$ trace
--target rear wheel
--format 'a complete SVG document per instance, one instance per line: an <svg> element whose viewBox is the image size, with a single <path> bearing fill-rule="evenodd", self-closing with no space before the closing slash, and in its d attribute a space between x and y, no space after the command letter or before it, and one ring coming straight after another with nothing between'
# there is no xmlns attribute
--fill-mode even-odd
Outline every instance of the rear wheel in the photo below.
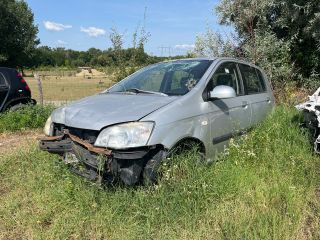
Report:
<svg viewBox="0 0 320 240"><path fill-rule="evenodd" d="M20 110L26 107L26 105L21 103L14 105L9 107L9 111L12 112Z"/></svg>

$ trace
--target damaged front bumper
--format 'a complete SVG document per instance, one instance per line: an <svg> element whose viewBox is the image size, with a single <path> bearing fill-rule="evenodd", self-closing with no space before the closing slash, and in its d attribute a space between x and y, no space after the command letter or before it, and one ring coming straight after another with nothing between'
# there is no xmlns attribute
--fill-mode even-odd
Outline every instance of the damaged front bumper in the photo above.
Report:
<svg viewBox="0 0 320 240"><path fill-rule="evenodd" d="M320 154L320 86L315 93L313 95L309 96L309 100L304 103L300 104L296 106L297 109L303 112L304 116L304 120L307 127L312 131L314 144L314 149L316 153Z"/></svg>
<svg viewBox="0 0 320 240"><path fill-rule="evenodd" d="M112 184L119 179L127 185L133 185L139 182L144 167L149 159L159 151L158 146L150 147L145 147L127 150L111 150L104 148L94 146L88 142L72 134L68 130L64 130L62 135L57 136L40 138L39 145L40 149L52 153L58 154L62 156L65 163L69 165L71 171L92 181L103 183Z"/></svg>

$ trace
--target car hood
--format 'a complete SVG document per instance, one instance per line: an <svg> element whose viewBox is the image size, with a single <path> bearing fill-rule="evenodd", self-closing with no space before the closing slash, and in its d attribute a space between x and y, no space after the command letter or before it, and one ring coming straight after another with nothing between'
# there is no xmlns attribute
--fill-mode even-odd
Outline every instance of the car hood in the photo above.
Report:
<svg viewBox="0 0 320 240"><path fill-rule="evenodd" d="M141 94L129 94L121 93L113 94L110 93L106 94L100 94L85 98L60 108L53 112L51 117L53 122L76 128L96 130L100 130L106 126L118 123L133 121L137 121L154 111L168 104L176 99L178 97L169 97L157 95Z"/></svg>

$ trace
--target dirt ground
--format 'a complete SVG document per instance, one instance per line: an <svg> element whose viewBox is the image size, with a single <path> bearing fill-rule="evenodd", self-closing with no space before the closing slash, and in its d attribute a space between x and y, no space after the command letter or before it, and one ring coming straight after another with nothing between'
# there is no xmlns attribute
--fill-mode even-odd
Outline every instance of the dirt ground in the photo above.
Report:
<svg viewBox="0 0 320 240"><path fill-rule="evenodd" d="M44 136L43 135L42 130L25 130L27 131L12 133L4 133L0 134L0 155L7 153L13 152L26 146L30 145L30 143L34 143L38 137Z"/></svg>

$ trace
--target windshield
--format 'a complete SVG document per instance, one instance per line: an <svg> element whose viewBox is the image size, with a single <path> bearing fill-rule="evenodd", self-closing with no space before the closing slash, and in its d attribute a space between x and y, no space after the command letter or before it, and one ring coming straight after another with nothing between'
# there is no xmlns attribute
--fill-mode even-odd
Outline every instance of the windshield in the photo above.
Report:
<svg viewBox="0 0 320 240"><path fill-rule="evenodd" d="M140 93L169 95L183 95L189 92L198 82L204 74L212 62L211 60L182 60L178 61L161 63L150 66L143 69L126 78L117 84L110 88L107 92L111 93L118 92L132 92L137 94Z"/></svg>

